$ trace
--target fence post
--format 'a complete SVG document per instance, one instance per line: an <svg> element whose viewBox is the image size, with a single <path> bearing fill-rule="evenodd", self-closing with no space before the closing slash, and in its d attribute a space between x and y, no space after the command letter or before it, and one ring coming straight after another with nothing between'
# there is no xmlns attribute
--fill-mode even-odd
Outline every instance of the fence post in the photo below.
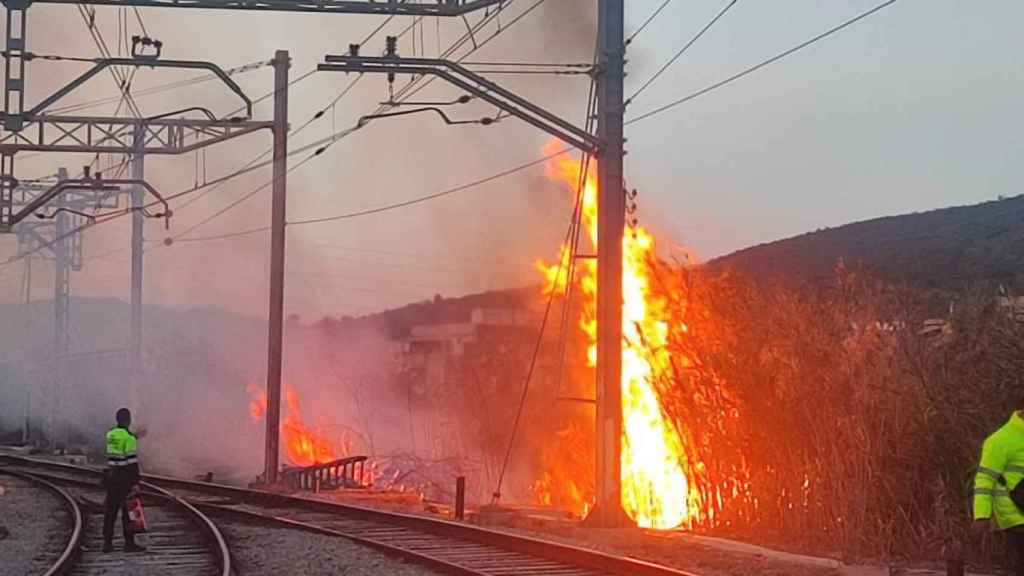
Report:
<svg viewBox="0 0 1024 576"><path fill-rule="evenodd" d="M465 512L465 496L466 480L464 476L459 476L456 480L455 513L455 520L461 521L464 520Z"/></svg>

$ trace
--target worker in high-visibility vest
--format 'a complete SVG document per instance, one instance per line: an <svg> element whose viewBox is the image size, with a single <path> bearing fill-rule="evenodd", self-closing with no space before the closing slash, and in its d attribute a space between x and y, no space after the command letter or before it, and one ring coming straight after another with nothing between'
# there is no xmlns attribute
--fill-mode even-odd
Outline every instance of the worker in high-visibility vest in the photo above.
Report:
<svg viewBox="0 0 1024 576"><path fill-rule="evenodd" d="M136 488L140 480L140 470L137 451L138 447L137 435L130 431L131 421L131 412L126 408L120 408L116 414L116 426L106 433L106 450L107 466L104 478L106 493L103 528L104 552L113 552L113 533L117 515L120 510L126 552L142 551L146 549L134 542L134 534L129 530L129 519L126 500Z"/></svg>
<svg viewBox="0 0 1024 576"><path fill-rule="evenodd" d="M1024 398L1019 407L1005 424L985 440L977 473L975 477L973 496L973 508L974 528L976 532L984 533L995 528L1005 533L1011 558L1016 563L1016 575L1024 576L1024 511L1011 499L1010 492L1024 477Z"/></svg>

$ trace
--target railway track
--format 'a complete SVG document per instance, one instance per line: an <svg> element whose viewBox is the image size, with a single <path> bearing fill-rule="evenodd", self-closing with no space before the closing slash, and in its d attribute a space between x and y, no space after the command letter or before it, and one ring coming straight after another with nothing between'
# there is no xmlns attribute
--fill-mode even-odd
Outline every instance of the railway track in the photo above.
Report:
<svg viewBox="0 0 1024 576"><path fill-rule="evenodd" d="M47 542L47 548L55 545L57 559L47 566L42 567L39 571L44 576L54 576L68 572L74 562L83 537L84 518L81 508L71 495L64 489L45 479L26 473L0 468L0 473L16 477L40 487L54 495L68 511L69 525L67 541L56 543Z"/></svg>
<svg viewBox="0 0 1024 576"><path fill-rule="evenodd" d="M188 576L228 576L232 574L230 553L226 543L215 523L195 506L160 487L147 482L142 484L148 526L148 549L146 553L103 552L102 526L104 490L98 483L102 473L92 469L63 465L51 466L36 462L18 462L8 459L6 466L0 466L0 473L14 475L36 483L59 495L70 511L73 523L67 543L57 559L42 573L48 576L62 574L77 576L130 573L169 574Z"/></svg>
<svg viewBox="0 0 1024 576"><path fill-rule="evenodd" d="M696 576L690 573L658 565L572 546L464 524L268 492L145 474L144 478L150 486L172 490L175 497L214 516L227 515L256 523L279 526L343 538L427 565L442 573L469 576ZM18 457L3 457L12 465L59 482L62 477L100 474L96 470Z"/></svg>

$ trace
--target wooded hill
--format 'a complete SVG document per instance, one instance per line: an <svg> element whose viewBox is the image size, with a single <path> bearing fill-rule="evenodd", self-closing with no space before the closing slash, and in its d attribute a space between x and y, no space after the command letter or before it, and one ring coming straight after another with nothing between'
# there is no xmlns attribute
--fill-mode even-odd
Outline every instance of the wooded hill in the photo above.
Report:
<svg viewBox="0 0 1024 576"><path fill-rule="evenodd" d="M892 282L909 284L919 288L958 291L970 285L985 284L1001 284L1018 292L1024 290L1024 195L984 203L874 219L816 231L740 250L710 262L711 267L730 267L757 280L790 284L816 283L831 278L838 262L842 260L846 266L867 266Z"/></svg>

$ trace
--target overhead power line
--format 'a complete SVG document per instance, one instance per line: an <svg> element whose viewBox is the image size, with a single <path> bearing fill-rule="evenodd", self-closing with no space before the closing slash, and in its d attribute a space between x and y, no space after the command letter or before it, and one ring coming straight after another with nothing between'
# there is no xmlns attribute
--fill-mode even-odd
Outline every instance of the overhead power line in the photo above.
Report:
<svg viewBox="0 0 1024 576"><path fill-rule="evenodd" d="M102 57L108 59L113 57L100 29L96 25L96 13L95 8L87 7L79 3L77 7L85 25ZM131 83L137 69L133 69L130 77L117 67L111 67L109 71L122 95L124 102L136 118L140 118L142 114L131 94Z"/></svg>
<svg viewBox="0 0 1024 576"><path fill-rule="evenodd" d="M143 21L139 10L137 6L132 6L133 11L137 21L144 36L150 36Z"/></svg>
<svg viewBox="0 0 1024 576"><path fill-rule="evenodd" d="M460 186L423 197L362 211L306 221L296 221L288 224L301 225L350 218L388 211L424 202L484 184L523 170L570 151L570 147L495 175ZM359 124L298 148L289 151L288 156L315 149L314 153L289 169L288 174L304 165L327 150L333 144L361 128ZM229 180L267 165L269 161L256 163L266 152L251 161L240 169L225 176L165 197L168 202L205 189L214 189ZM272 180L250 191L230 204L174 238L178 241L198 241L202 238L183 238L186 234L231 210L272 184ZM538 0L499 31L477 43L462 59L467 57L541 5L546 0ZM65 237L84 229L115 220L133 212L130 208L97 215L95 222L72 230ZM253 234L268 229L262 227L242 231L211 236L210 240ZM448 50L450 51L465 43L471 34L468 32ZM24 254L0 263L0 267L29 256ZM498 9L478 24L483 24L494 19L502 9ZM314 73L315 69L291 82L288 86ZM420 77L406 85L408 89L416 84ZM317 114L301 128L306 126L321 115ZM351 88L351 84L341 92L343 96ZM417 89L403 97L408 99ZM273 96L273 91L260 99ZM329 110L330 105L320 111ZM155 202L144 206L151 207ZM289 134L294 135L299 129ZM340 97L331 102L336 103ZM53 240L58 241L64 237Z"/></svg>
<svg viewBox="0 0 1024 576"><path fill-rule="evenodd" d="M733 7L739 0L730 0L702 29L678 50L659 70L635 91L625 102L627 106L640 94L650 86L654 82L666 71L699 39Z"/></svg>
<svg viewBox="0 0 1024 576"><path fill-rule="evenodd" d="M9 258L0 264L1 268L26 257L88 228L116 220L134 212L131 208L96 215L94 221L75 228L46 244L26 253ZM225 176L165 197L166 202L207 189L214 189L231 179L269 164L269 161L258 163L259 159L269 154L269 150L253 159L239 170ZM333 144L361 127L358 124L353 128L334 133L330 136L288 152L289 157L301 152L316 148L313 154L288 169L289 174L321 154ZM185 233L190 232L239 205L273 183L271 180L232 202L231 204L199 223L187 229ZM80 12L103 55L108 57L109 52L104 53L102 39L97 39L94 18L79 4ZM290 137L320 117L350 91L353 85L351 84L327 106L323 108L307 122L298 129L289 133ZM316 72L316 68L313 69L288 83L286 89ZM480 21L484 23L494 19L502 10L512 3L511 1ZM277 93L276 89L253 101L254 104L266 99ZM385 26L379 25L364 41L368 41ZM531 11L545 0L539 0L525 12ZM472 33L472 28L460 41L465 41ZM412 25L401 32L400 37L408 32ZM522 18L525 13L514 19L513 23ZM477 45L467 56L483 45ZM156 202L144 205L144 209L150 207ZM485 41L492 39L499 33L495 33ZM122 92L123 96L130 98L130 94ZM415 85L415 80L405 87ZM186 206L199 198L195 198L184 206ZM244 233L249 234L256 232L249 230ZM235 114L242 109L238 109L229 115ZM390 22L390 18L383 23Z"/></svg>
<svg viewBox="0 0 1024 576"><path fill-rule="evenodd" d="M430 201L476 187L508 176L546 162L554 158L570 152L573 148L567 147L538 159L525 163L490 176L451 188L409 200L390 204L374 208L340 214L328 217L312 218L289 221L288 226L314 224L337 221L386 212Z"/></svg>
<svg viewBox="0 0 1024 576"><path fill-rule="evenodd" d="M672 2L672 0L664 0L660 6L652 12L636 31L627 38L625 42L625 46L629 46L638 35Z"/></svg>
<svg viewBox="0 0 1024 576"><path fill-rule="evenodd" d="M439 56L443 58L448 57L472 39L474 34L496 18L513 3L510 1L483 18L473 26ZM360 73L326 106L322 108L308 120L289 134L290 137L297 134L332 109L364 77ZM474 44L473 48L458 60L463 61L499 35L502 31L507 30L547 0L538 0L522 13L490 36ZM425 78L419 75L396 92L394 100L400 103L406 101L436 78L435 77ZM355 127L337 132L327 138L316 141L323 144L313 155L319 155L341 140L358 130L360 127L357 123ZM262 187L247 194L228 205L232 209L266 188ZM372 114L379 114L394 108L394 104L381 104ZM399 39L413 29L418 20L414 21L398 34ZM213 217L205 219L200 225L208 223L226 212L222 210ZM251 161L254 162L269 153L269 150ZM198 200L198 196L182 207L184 207ZM199 226L193 226L188 231L192 231ZM379 26L375 29L379 31L384 26Z"/></svg>
<svg viewBox="0 0 1024 576"><path fill-rule="evenodd" d="M321 107L302 124L296 128L290 130L286 139L291 140L313 123L321 118L347 96L363 77L363 74L359 74L325 106ZM242 169L246 171L269 164L270 162L258 163L272 152L273 148L269 147L261 153L250 160ZM395 17L394 15L388 17L376 27L362 40L361 44L365 44L384 29ZM218 188L218 186L208 189L176 209L180 211L187 208ZM318 68L314 67L288 83L286 89L316 73ZM266 100L277 93L276 89L253 100L253 104ZM240 198L243 201L251 197L264 188L262 187ZM397 37L401 38L408 33L412 26L410 25L400 32ZM232 111L229 115L237 114L245 107ZM335 133L329 139L332 143L334 138L342 133ZM236 206L242 202L232 202L231 207ZM202 221L202 224L208 223L212 218ZM290 151L289 156L295 153Z"/></svg>
<svg viewBox="0 0 1024 576"><path fill-rule="evenodd" d="M183 243L212 241L246 236L262 232L266 232L271 230L271 226L262 226L256 228L230 233L198 237L184 238L180 238L174 241Z"/></svg>
<svg viewBox="0 0 1024 576"><path fill-rule="evenodd" d="M894 4L898 0L888 0L871 9L828 30L802 43L757 64L740 72L686 96L627 120L624 125L631 125L660 114L715 90L744 77L838 32Z"/></svg>

